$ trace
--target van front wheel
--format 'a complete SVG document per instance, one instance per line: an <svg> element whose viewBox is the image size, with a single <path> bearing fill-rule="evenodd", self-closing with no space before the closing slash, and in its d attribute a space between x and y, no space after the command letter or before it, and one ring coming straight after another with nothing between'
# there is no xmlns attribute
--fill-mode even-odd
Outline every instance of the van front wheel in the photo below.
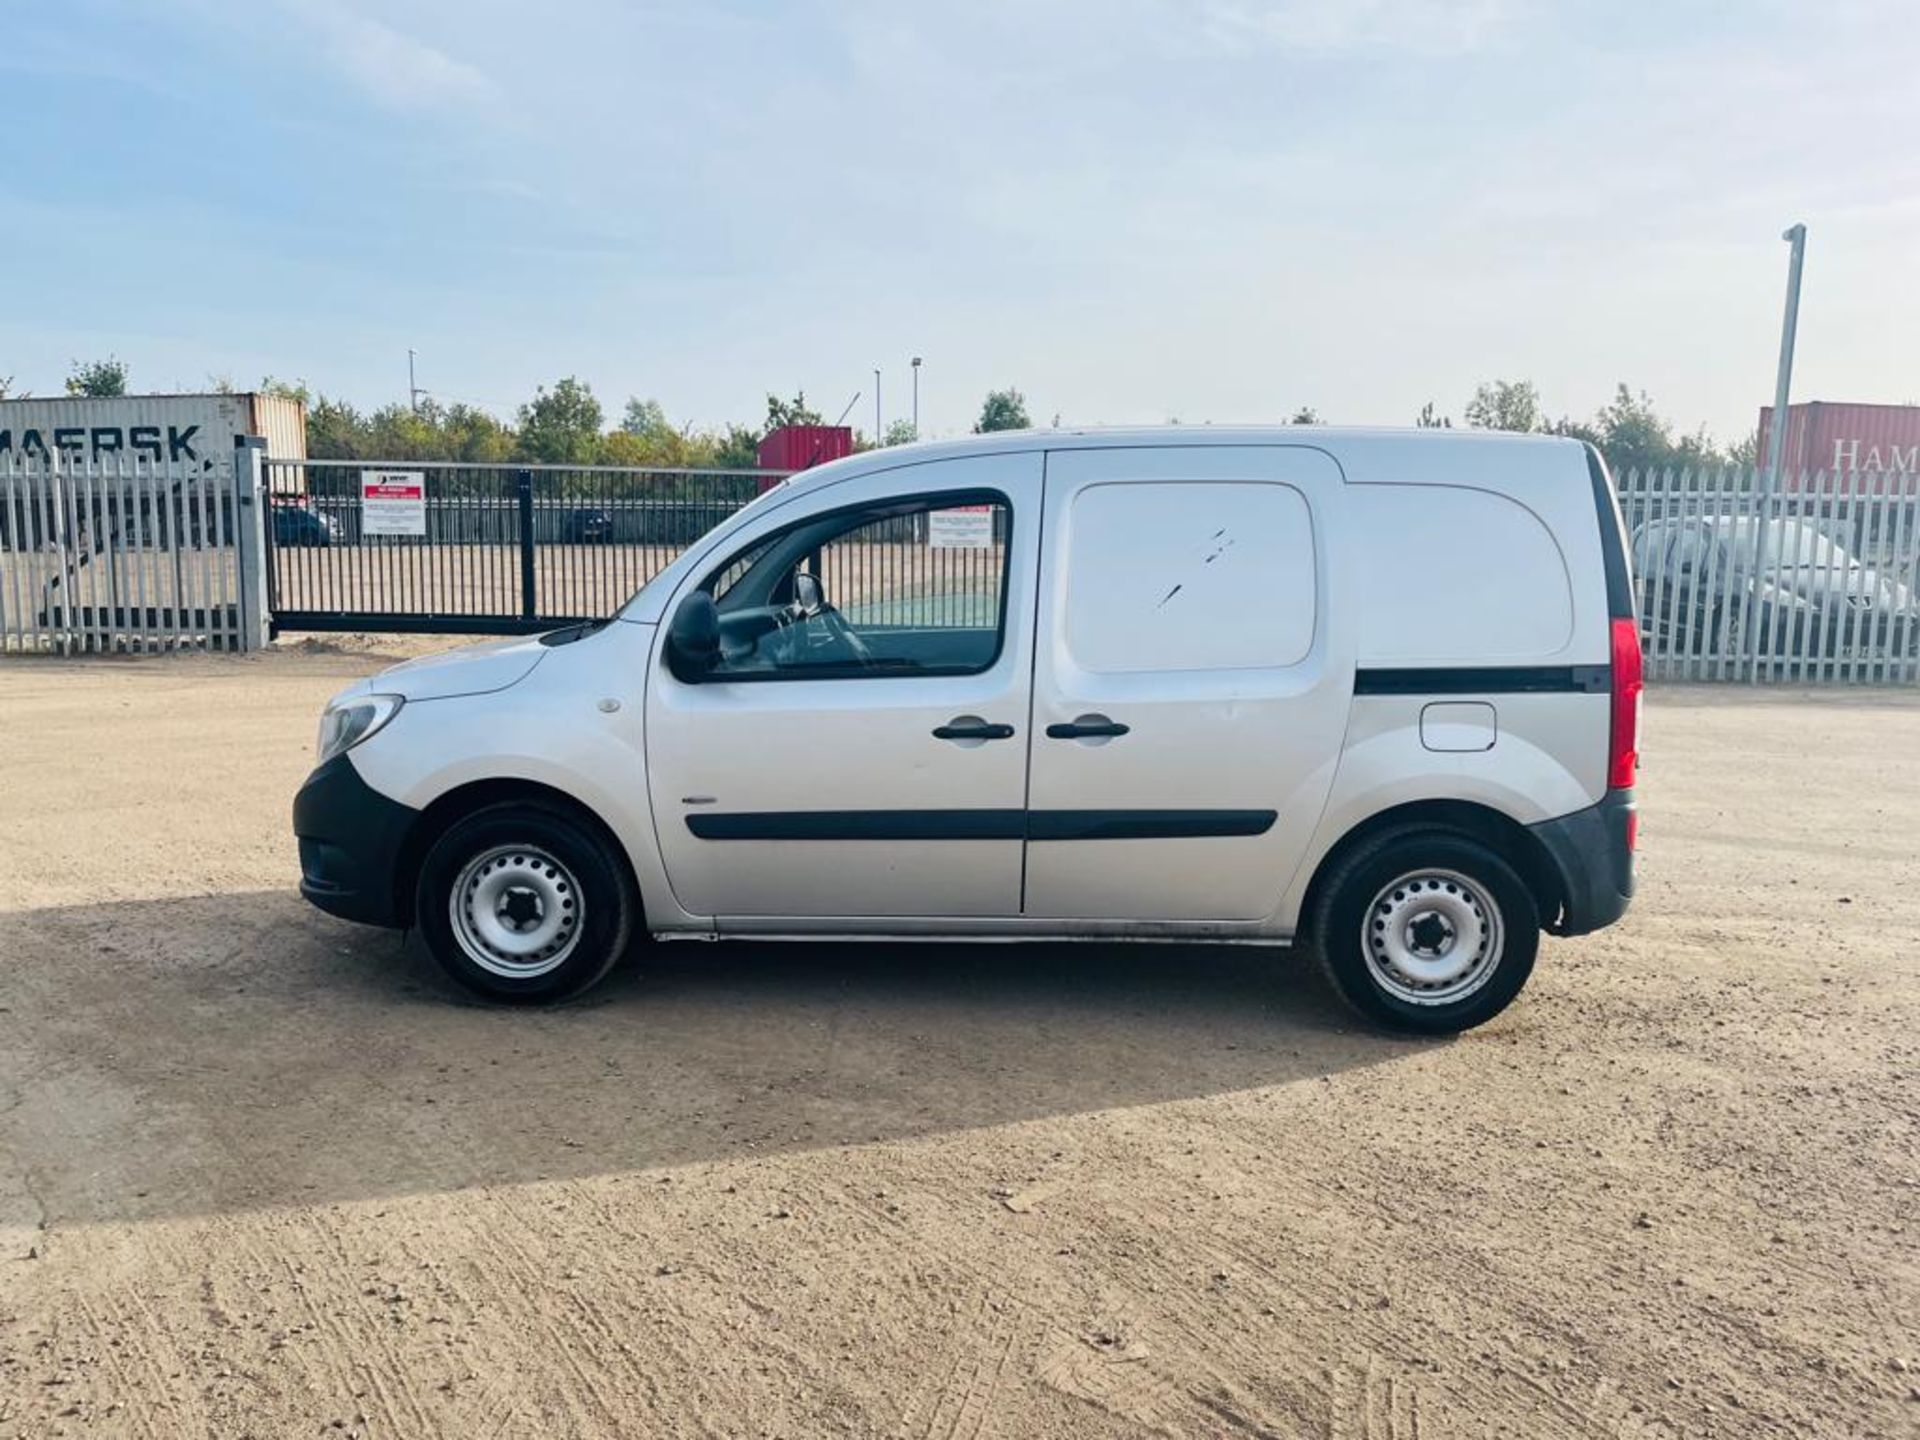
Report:
<svg viewBox="0 0 1920 1440"><path fill-rule="evenodd" d="M1448 832L1425 831L1384 837L1347 856L1325 886L1310 922L1310 942L1336 990L1364 1017L1391 1028L1429 1034L1455 1033L1491 1020L1513 1000L1532 971L1540 934L1539 910L1530 888L1509 862L1479 840Z"/></svg>
<svg viewBox="0 0 1920 1440"><path fill-rule="evenodd" d="M603 977L628 946L637 904L625 869L594 830L561 809L511 802L486 807L454 823L429 849L418 878L415 911L423 938L443 969L462 986L494 999L522 1003L552 1001L580 993Z"/></svg>

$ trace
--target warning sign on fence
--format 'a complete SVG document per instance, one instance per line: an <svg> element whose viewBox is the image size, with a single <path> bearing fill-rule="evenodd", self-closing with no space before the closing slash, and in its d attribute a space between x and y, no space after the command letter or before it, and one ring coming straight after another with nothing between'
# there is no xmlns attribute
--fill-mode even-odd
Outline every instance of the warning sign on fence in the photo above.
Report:
<svg viewBox="0 0 1920 1440"><path fill-rule="evenodd" d="M990 548L993 538L993 505L983 504L956 507L932 511L928 515L928 543L931 548L962 548L967 549Z"/></svg>
<svg viewBox="0 0 1920 1440"><path fill-rule="evenodd" d="M371 536L399 536L426 537L425 472L365 470L361 475L361 534Z"/></svg>

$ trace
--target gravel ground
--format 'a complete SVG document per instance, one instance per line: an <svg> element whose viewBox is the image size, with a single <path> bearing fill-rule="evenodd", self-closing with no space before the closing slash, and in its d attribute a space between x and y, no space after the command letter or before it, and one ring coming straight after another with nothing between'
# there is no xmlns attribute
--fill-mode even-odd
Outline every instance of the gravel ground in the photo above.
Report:
<svg viewBox="0 0 1920 1440"><path fill-rule="evenodd" d="M0 664L0 1435L739 1436L1912 1436L1920 1432L1920 904L1920 696L1661 689L1650 697L1641 901L1621 927L1579 942L1548 941L1529 991L1499 1022L1453 1043L1394 1040L1359 1030L1284 953L1098 947L658 946L581 1005L528 1015L467 1004L399 937L335 922L299 902L286 816L324 696L384 657L312 643L260 656Z"/></svg>

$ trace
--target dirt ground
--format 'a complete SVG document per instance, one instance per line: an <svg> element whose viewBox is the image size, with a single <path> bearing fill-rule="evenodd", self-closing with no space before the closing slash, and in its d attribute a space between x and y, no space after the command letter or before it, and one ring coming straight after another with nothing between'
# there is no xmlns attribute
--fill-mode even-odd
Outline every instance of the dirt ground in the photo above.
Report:
<svg viewBox="0 0 1920 1440"><path fill-rule="evenodd" d="M277 1436L1531 1437L1910 1436L1920 1432L1920 695L1661 690L1650 697L1641 901L1621 927L1578 942L1548 942L1528 993L1497 1023L1453 1043L1400 1041L1359 1030L1284 953L1158 949L663 945L576 1007L522 1014L466 1003L399 937L330 920L298 900L288 814L324 696L379 661L309 646L263 656L0 663L0 1435Z"/></svg>

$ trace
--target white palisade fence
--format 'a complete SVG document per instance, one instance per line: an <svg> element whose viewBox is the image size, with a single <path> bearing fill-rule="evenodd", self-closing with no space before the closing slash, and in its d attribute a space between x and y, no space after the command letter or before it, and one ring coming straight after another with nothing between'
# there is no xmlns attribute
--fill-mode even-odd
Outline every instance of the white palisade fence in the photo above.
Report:
<svg viewBox="0 0 1920 1440"><path fill-rule="evenodd" d="M1650 680L1727 680L1821 684L1913 684L1920 673L1920 475L1898 472L1769 476L1764 472L1738 470L1629 472L1616 478L1627 530Z"/></svg>
<svg viewBox="0 0 1920 1440"><path fill-rule="evenodd" d="M256 452L244 449L219 458L170 461L123 455L97 457L0 455L0 652L121 653L193 648L226 650L252 648L262 634L263 618L244 578L261 506L246 482L257 479ZM241 458L241 484L236 486L236 455Z"/></svg>

